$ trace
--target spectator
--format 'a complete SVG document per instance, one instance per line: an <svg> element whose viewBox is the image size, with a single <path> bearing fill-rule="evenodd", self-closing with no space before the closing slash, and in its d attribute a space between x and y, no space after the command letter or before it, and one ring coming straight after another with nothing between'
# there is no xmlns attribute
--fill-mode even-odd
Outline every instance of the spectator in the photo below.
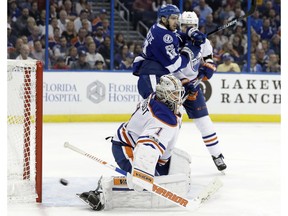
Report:
<svg viewBox="0 0 288 216"><path fill-rule="evenodd" d="M217 24L213 22L213 16L214 15L210 14L208 16L207 14L205 26L206 32L203 33L207 33L211 32L217 28L218 26Z"/></svg>
<svg viewBox="0 0 288 216"><path fill-rule="evenodd" d="M12 29L10 24L8 22L7 24L7 41L9 45L10 43L11 48L14 48L16 43L17 38L16 33L14 30L15 29Z"/></svg>
<svg viewBox="0 0 288 216"><path fill-rule="evenodd" d="M92 24L92 32L95 32L98 26L103 26L103 23L102 23L106 18L107 20L107 14L108 14L105 8L102 8L99 13L99 15L95 18L93 19Z"/></svg>
<svg viewBox="0 0 288 216"><path fill-rule="evenodd" d="M82 27L83 28L80 28L78 32L78 36L72 39L71 43L73 43L71 44L77 48L81 46L85 46L85 37L86 37L88 32L87 31L86 29Z"/></svg>
<svg viewBox="0 0 288 216"><path fill-rule="evenodd" d="M268 56L266 55L264 50L261 48L257 48L256 51L257 63L260 64L264 72L265 70L266 72L266 65L268 60Z"/></svg>
<svg viewBox="0 0 288 216"><path fill-rule="evenodd" d="M48 40L48 47L51 49L53 49L54 46L58 44L60 44L60 37L61 37L60 33L60 29L57 27L54 28L53 37L49 37Z"/></svg>
<svg viewBox="0 0 288 216"><path fill-rule="evenodd" d="M36 25L40 27L41 31L41 35L45 35L46 33L46 11L44 8L43 11L42 9L40 13L40 17L37 21L36 19Z"/></svg>
<svg viewBox="0 0 288 216"><path fill-rule="evenodd" d="M16 0L9 0L8 3L9 3L8 6L8 14L11 18L12 23L16 22L17 18L21 16L21 12L20 8L19 8Z"/></svg>
<svg viewBox="0 0 288 216"><path fill-rule="evenodd" d="M92 69L93 68L95 64L96 61L99 60L104 62L104 59L102 55L96 51L96 44L94 42L90 42L88 45L88 51L86 57L86 63L87 61L90 65Z"/></svg>
<svg viewBox="0 0 288 216"><path fill-rule="evenodd" d="M21 46L24 44L22 38L20 37L18 38L17 39L15 44L15 48L10 52L9 57L11 59L16 59L20 54Z"/></svg>
<svg viewBox="0 0 288 216"><path fill-rule="evenodd" d="M104 40L104 30L103 25L102 27L101 25L97 27L95 32L93 32L93 36L94 36L93 38L95 43L97 46L98 48L100 45Z"/></svg>
<svg viewBox="0 0 288 216"><path fill-rule="evenodd" d="M277 54L271 53L273 54L270 54L267 62L266 69L265 71L268 72L281 72L281 67L279 63L279 56L275 55Z"/></svg>
<svg viewBox="0 0 288 216"><path fill-rule="evenodd" d="M121 61L120 65L119 66L119 70L130 70L132 69L132 65L135 55L134 57L134 53L130 52L128 52L126 56L126 59Z"/></svg>
<svg viewBox="0 0 288 216"><path fill-rule="evenodd" d="M248 70L248 66L247 63L245 63L242 69L242 72L248 72L250 71L252 73L259 72L263 72L263 70L260 64L257 63L257 59L255 54L251 54L250 66L250 70Z"/></svg>
<svg viewBox="0 0 288 216"><path fill-rule="evenodd" d="M218 66L216 71L219 72L240 72L240 68L238 64L233 62L233 58L232 57L229 53L225 53L222 57L223 63L219 65Z"/></svg>
<svg viewBox="0 0 288 216"><path fill-rule="evenodd" d="M87 11L91 12L91 5L86 1L88 0L79 0L79 2L76 2L75 9L77 14L80 15L81 11L84 10L89 10Z"/></svg>
<svg viewBox="0 0 288 216"><path fill-rule="evenodd" d="M137 56L141 54L142 52L142 47L141 43L136 43L135 46L134 51L134 55Z"/></svg>
<svg viewBox="0 0 288 216"><path fill-rule="evenodd" d="M84 70L84 69L88 70L92 69L91 68L90 64L86 62L86 52L84 50L80 50L79 52L78 50L78 60L71 65L71 69L76 69L74 70L80 69Z"/></svg>
<svg viewBox="0 0 288 216"><path fill-rule="evenodd" d="M67 45L67 41L65 37L63 36L61 36L59 43L60 44L56 44L53 48L53 52L56 59L60 57L60 56L64 58L64 60L67 56L69 52L69 47Z"/></svg>
<svg viewBox="0 0 288 216"><path fill-rule="evenodd" d="M272 28L271 25L271 23L269 19L267 18L265 18L263 22L263 26L259 28L261 29L260 30L258 34L260 34L262 40L265 39L270 40L274 34L275 33Z"/></svg>
<svg viewBox="0 0 288 216"><path fill-rule="evenodd" d="M55 27L59 28L58 25L58 21L57 17L53 17L52 19L51 17L51 21L48 27L48 33L49 31L48 37L54 37L54 28L57 28Z"/></svg>
<svg viewBox="0 0 288 216"><path fill-rule="evenodd" d="M36 26L33 26L32 30L31 35L30 35L26 38L28 38L28 45L31 47L35 46L34 45L34 41L39 40L40 40L41 36L41 30L39 26L35 25Z"/></svg>
<svg viewBox="0 0 288 216"><path fill-rule="evenodd" d="M59 13L58 26L60 30L60 34L61 36L62 32L66 31L67 29L66 30L67 22L70 20L67 17L67 12L65 10L61 10Z"/></svg>
<svg viewBox="0 0 288 216"><path fill-rule="evenodd" d="M276 54L280 57L281 57L281 38L278 34L274 34L271 40L270 45L270 49L272 49L275 53Z"/></svg>
<svg viewBox="0 0 288 216"><path fill-rule="evenodd" d="M104 18L102 22L103 30L103 35L104 37L109 36L110 36L110 25L109 20L105 18L105 20Z"/></svg>
<svg viewBox="0 0 288 216"><path fill-rule="evenodd" d="M77 55L78 55L78 51L76 47L72 46L69 48L69 54L66 58L66 66L67 64L70 68L72 64L78 60Z"/></svg>
<svg viewBox="0 0 288 216"><path fill-rule="evenodd" d="M20 49L20 56L19 54L16 58L16 60L32 60L32 58L30 56L30 49L28 45L26 44L22 44L21 48Z"/></svg>
<svg viewBox="0 0 288 216"><path fill-rule="evenodd" d="M69 46L72 44L72 39L78 36L77 35L77 34L75 30L74 23L73 21L68 21L66 27L66 31L62 32L62 37L63 35L66 39Z"/></svg>
<svg viewBox="0 0 288 216"><path fill-rule="evenodd" d="M121 63L121 62L126 60L126 57L128 53L128 47L126 44L122 46L120 50L120 52L116 53L115 56L114 61L115 59L115 69L118 69Z"/></svg>
<svg viewBox="0 0 288 216"><path fill-rule="evenodd" d="M33 1L31 4L31 8L29 12L29 16L30 16L34 18L36 22L39 20L40 20L40 15L38 7L38 3L37 1Z"/></svg>
<svg viewBox="0 0 288 216"><path fill-rule="evenodd" d="M42 47L41 41L39 40L35 40L34 43L33 48L34 46L34 48L31 53L31 57L38 60L42 61L44 64L45 60L45 51Z"/></svg>
<svg viewBox="0 0 288 216"><path fill-rule="evenodd" d="M232 10L230 5L228 4L227 4L223 6L219 12L218 18L220 22L222 19L222 21L226 19L227 20L231 17L235 16L235 14L233 10ZM223 24L222 22L221 24Z"/></svg>
<svg viewBox="0 0 288 216"><path fill-rule="evenodd" d="M216 45L215 43L216 48L220 50L221 48L222 50L223 45L229 41L229 38L220 31L217 32L213 35L215 35Z"/></svg>
<svg viewBox="0 0 288 216"><path fill-rule="evenodd" d="M95 63L95 69L98 70L104 70L104 62L100 60L97 60Z"/></svg>
<svg viewBox="0 0 288 216"><path fill-rule="evenodd" d="M200 12L199 21L201 20L200 19L204 20L206 23L206 18L208 15L213 13L212 8L208 5L207 5L205 0L199 0L199 5L195 7L194 6L194 11L197 10ZM200 27L200 22L199 24Z"/></svg>
<svg viewBox="0 0 288 216"><path fill-rule="evenodd" d="M128 52L130 52L134 53L135 47L135 42L133 41L128 41L127 44L128 48Z"/></svg>
<svg viewBox="0 0 288 216"><path fill-rule="evenodd" d="M70 68L68 67L70 66L66 65L65 60L65 58L61 56L60 55L57 59L56 63L53 67L53 69L59 69L64 70L62 69L66 70Z"/></svg>
<svg viewBox="0 0 288 216"><path fill-rule="evenodd" d="M98 47L98 52L102 55L105 61L104 61L107 68L108 69L110 69L110 42L111 40L109 36L107 36L106 38L105 36L104 42L100 44L99 49Z"/></svg>
<svg viewBox="0 0 288 216"><path fill-rule="evenodd" d="M76 12L75 13L73 9L72 2L69 0L65 0L63 7L64 11L65 10L67 14L67 19L73 21L78 17L78 14Z"/></svg>
<svg viewBox="0 0 288 216"><path fill-rule="evenodd" d="M22 35L22 31L23 33L25 29L26 29L28 24L27 25L27 20L29 16L29 9L27 8L23 8L21 12L21 16L18 17L15 23L15 30L20 34L18 35Z"/></svg>
<svg viewBox="0 0 288 216"><path fill-rule="evenodd" d="M87 19L83 19L81 20L82 26L82 27L86 29L87 31L87 35L92 35L92 31L91 33L89 25L90 21Z"/></svg>
<svg viewBox="0 0 288 216"><path fill-rule="evenodd" d="M261 43L261 47L264 51L266 56L267 55L268 56L273 53L274 54L275 53L274 50L270 49L270 41L266 40L262 40Z"/></svg>
<svg viewBox="0 0 288 216"><path fill-rule="evenodd" d="M121 48L125 43L124 36L122 32L118 32L120 33L116 33L115 40L114 48L116 53L119 53Z"/></svg>
<svg viewBox="0 0 288 216"><path fill-rule="evenodd" d="M251 16L251 24L252 26L256 32L260 32L260 29L263 24L263 19L260 18L260 14L258 10L256 10Z"/></svg>
<svg viewBox="0 0 288 216"><path fill-rule="evenodd" d="M90 21L88 19L89 11L85 9L81 11L79 17L78 17L74 20L74 24L76 32L78 32L80 28L82 28L83 27L82 22L83 19L87 20L88 24L88 31L91 32L92 32L92 25Z"/></svg>
<svg viewBox="0 0 288 216"><path fill-rule="evenodd" d="M57 18L58 14L57 16L56 6L54 4L50 4L50 10L49 19L49 23L50 23L52 18Z"/></svg>
<svg viewBox="0 0 288 216"><path fill-rule="evenodd" d="M28 37L29 36L32 34L33 30L36 25L35 19L32 17L28 17L27 20L27 24L25 28L20 32L19 31L19 35L24 35Z"/></svg>
<svg viewBox="0 0 288 216"><path fill-rule="evenodd" d="M271 24L271 26L274 32L277 32L278 28L279 27L281 22L280 19L280 15L275 13L277 12L273 9L272 10L271 9L269 13L269 17Z"/></svg>

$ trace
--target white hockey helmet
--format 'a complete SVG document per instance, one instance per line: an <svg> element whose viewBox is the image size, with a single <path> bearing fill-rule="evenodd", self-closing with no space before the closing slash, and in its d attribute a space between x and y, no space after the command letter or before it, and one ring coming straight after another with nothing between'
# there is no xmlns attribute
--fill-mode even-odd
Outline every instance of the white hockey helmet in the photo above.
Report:
<svg viewBox="0 0 288 216"><path fill-rule="evenodd" d="M179 107L181 106L184 101L183 102L184 92L184 88L182 85L181 81L171 74L167 74L160 77L160 81L156 86L156 98L160 101L166 104L175 114L179 114Z"/></svg>
<svg viewBox="0 0 288 216"><path fill-rule="evenodd" d="M199 21L197 14L194 12L188 11L184 11L181 15L179 19L180 27L183 24L188 25L192 25L198 29L198 25Z"/></svg>

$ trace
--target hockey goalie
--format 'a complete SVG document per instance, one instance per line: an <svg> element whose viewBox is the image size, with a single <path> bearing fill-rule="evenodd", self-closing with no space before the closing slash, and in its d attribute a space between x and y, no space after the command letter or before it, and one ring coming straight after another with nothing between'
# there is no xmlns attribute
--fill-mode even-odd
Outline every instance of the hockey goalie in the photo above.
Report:
<svg viewBox="0 0 288 216"><path fill-rule="evenodd" d="M180 81L174 75L169 74L161 77L159 82L156 87L156 91L147 98L138 104L136 110L131 116L129 121L121 124L116 133L111 140L112 144L112 152L116 162L120 168L128 173L127 177L108 177L100 178L97 189L78 194L79 198L89 205L93 210L97 210L117 208L158 208L173 207L176 205L164 198L151 193L154 182L182 196L186 196L190 187L190 166L191 160L189 154L182 150L175 148L176 141L180 130L182 119L180 109L184 100L184 89Z"/></svg>

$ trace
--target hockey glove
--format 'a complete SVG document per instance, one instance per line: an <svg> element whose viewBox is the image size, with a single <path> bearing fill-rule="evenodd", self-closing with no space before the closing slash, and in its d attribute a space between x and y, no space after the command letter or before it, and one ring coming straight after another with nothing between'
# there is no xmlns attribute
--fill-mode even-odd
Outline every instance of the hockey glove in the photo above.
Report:
<svg viewBox="0 0 288 216"><path fill-rule="evenodd" d="M211 78L216 70L216 64L212 62L208 63L204 63L201 67L200 65L198 72L199 70L199 74L198 77L203 77L202 80L205 81Z"/></svg>
<svg viewBox="0 0 288 216"><path fill-rule="evenodd" d="M194 28L189 28L187 31L187 35L188 35L190 39L191 37L192 44L195 46L200 46L200 45L205 43L206 39L206 35L198 30Z"/></svg>
<svg viewBox="0 0 288 216"><path fill-rule="evenodd" d="M185 95L188 95L187 99L190 100L196 100L198 94L198 90L199 86L195 87L193 82L186 78L182 79L181 80L182 84L185 89Z"/></svg>

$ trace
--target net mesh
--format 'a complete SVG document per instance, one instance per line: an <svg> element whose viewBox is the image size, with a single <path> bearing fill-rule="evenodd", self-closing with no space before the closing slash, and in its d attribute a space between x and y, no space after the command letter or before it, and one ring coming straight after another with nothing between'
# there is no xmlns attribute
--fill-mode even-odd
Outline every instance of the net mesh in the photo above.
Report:
<svg viewBox="0 0 288 216"><path fill-rule="evenodd" d="M7 101L8 106L7 109L7 131L8 135L7 139L8 143L8 154L7 187L8 202L35 202L37 195L35 187L36 169L36 140L35 136L36 128L35 124L36 116L36 104L35 100L36 94L36 61L18 61L8 60L7 63Z"/></svg>

